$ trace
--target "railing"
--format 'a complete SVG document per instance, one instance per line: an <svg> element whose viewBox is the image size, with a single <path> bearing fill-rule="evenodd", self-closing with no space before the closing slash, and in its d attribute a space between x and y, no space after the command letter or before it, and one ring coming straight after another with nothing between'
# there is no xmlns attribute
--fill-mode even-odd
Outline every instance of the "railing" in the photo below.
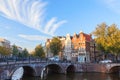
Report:
<svg viewBox="0 0 120 80"><path fill-rule="evenodd" d="M14 64L27 63L40 62L45 62L48 61L44 58L43 60L43 58L29 57L23 57L25 58L19 57L11 57L7 58L9 57L3 57L5 58L0 58L0 65L4 65L8 64L6 65L10 64Z"/></svg>
<svg viewBox="0 0 120 80"><path fill-rule="evenodd" d="M17 64L26 64L30 63L28 64L33 63L72 63L68 61L56 61L50 60L46 58L32 57L23 57L25 58L19 57L8 57L10 58L5 57L4 58L0 58L0 66L4 65Z"/></svg>

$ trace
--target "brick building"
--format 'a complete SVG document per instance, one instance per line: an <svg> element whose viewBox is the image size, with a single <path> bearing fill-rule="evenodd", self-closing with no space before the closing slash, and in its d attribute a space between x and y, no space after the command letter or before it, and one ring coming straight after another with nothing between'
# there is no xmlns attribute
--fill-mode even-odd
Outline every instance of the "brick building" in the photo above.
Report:
<svg viewBox="0 0 120 80"><path fill-rule="evenodd" d="M58 38L61 40L63 48L62 53L63 56L68 60L72 61L85 62L90 62L91 58L91 55L94 56L93 51L91 51L91 44L93 43L91 43L93 40L91 34L88 34L81 32L78 34L74 33L73 37L72 35L71 37L70 34L67 34L65 38L65 36L59 36ZM46 40L48 41L45 43L49 44L50 40Z"/></svg>
<svg viewBox="0 0 120 80"><path fill-rule="evenodd" d="M86 34L86 33L81 32L78 34L74 33L73 37L72 37L73 51L74 49L77 53L78 54L74 55L74 57L78 57L77 60L78 58L78 62L90 62L90 53L91 55L90 51L91 53L90 48L90 43L92 40L92 38L90 34ZM75 52L71 53L74 54L74 53Z"/></svg>

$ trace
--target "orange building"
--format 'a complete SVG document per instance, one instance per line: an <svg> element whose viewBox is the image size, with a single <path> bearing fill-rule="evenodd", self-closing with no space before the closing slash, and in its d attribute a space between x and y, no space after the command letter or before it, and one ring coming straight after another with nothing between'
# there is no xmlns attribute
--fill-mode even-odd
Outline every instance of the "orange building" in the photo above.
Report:
<svg viewBox="0 0 120 80"><path fill-rule="evenodd" d="M91 55L90 51L91 53L90 48L90 43L92 40L91 34L86 34L82 32L81 32L78 34L74 33L73 38L72 36L72 40L73 50L77 51L76 57L77 56L78 57L78 61L81 62L90 62L90 53ZM74 54L74 53L73 52L73 54ZM74 57L75 57L75 56L74 55ZM80 59L80 60L79 61L79 59Z"/></svg>
<svg viewBox="0 0 120 80"><path fill-rule="evenodd" d="M70 36L68 33L66 37L61 37L63 36L59 37L61 36L57 37L61 40L64 53L63 51L63 55L67 56L68 60L70 60L70 59L74 61L83 62L90 62L90 58L92 53L91 53L90 49L91 51L91 41L93 41L91 34L88 34L81 32L78 34L74 33L74 35L72 36ZM69 37L67 36L69 35ZM49 42L48 40L47 42Z"/></svg>
<svg viewBox="0 0 120 80"><path fill-rule="evenodd" d="M90 41L92 41L92 39L91 35L83 33L84 32L81 32L77 35L75 32L72 39L73 48L76 50L76 49L79 50L81 48L85 49L86 51L90 51Z"/></svg>

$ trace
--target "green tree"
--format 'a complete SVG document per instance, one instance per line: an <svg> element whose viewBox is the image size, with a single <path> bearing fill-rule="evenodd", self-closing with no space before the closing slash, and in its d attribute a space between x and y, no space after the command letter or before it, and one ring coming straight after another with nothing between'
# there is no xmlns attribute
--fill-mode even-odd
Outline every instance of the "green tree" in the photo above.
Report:
<svg viewBox="0 0 120 80"><path fill-rule="evenodd" d="M0 46L0 54L5 55L10 55L11 53L11 48L7 48L3 46Z"/></svg>
<svg viewBox="0 0 120 80"><path fill-rule="evenodd" d="M12 53L14 56L18 56L19 55L19 51L16 45L14 45L12 46L13 50L12 48Z"/></svg>
<svg viewBox="0 0 120 80"><path fill-rule="evenodd" d="M58 54L62 49L62 44L60 40L56 37L55 37L51 40L50 45L50 50L53 54L54 55L58 55Z"/></svg>
<svg viewBox="0 0 120 80"><path fill-rule="evenodd" d="M29 53L27 49L25 48L22 52L23 57L28 57L29 55Z"/></svg>
<svg viewBox="0 0 120 80"><path fill-rule="evenodd" d="M120 31L117 27L117 25L113 24L109 26L104 23L103 23L99 25L98 25L96 29L95 30L94 32L93 30L93 35L95 36L95 40L97 44L97 48L100 50L104 51L106 53L111 53L115 55L116 56L118 56L120 53L119 54L120 50L120 34L119 36L120 32Z"/></svg>
<svg viewBox="0 0 120 80"><path fill-rule="evenodd" d="M45 53L43 48L41 44L39 45L37 45L35 49L34 55L40 57L44 58L45 57Z"/></svg>
<svg viewBox="0 0 120 80"><path fill-rule="evenodd" d="M17 56L22 58L23 57L25 56L21 53L23 52L18 52Z"/></svg>

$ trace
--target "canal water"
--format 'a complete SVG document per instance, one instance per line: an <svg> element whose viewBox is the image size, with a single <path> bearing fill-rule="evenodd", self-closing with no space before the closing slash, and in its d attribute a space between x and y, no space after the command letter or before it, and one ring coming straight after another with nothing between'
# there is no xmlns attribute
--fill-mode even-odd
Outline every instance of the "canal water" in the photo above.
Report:
<svg viewBox="0 0 120 80"><path fill-rule="evenodd" d="M115 74L111 74L99 73L72 73L68 74L64 75L66 74L51 74L47 76L44 80L120 80L120 74L119 73ZM44 79L40 79L40 77L26 77L21 80L42 80Z"/></svg>

